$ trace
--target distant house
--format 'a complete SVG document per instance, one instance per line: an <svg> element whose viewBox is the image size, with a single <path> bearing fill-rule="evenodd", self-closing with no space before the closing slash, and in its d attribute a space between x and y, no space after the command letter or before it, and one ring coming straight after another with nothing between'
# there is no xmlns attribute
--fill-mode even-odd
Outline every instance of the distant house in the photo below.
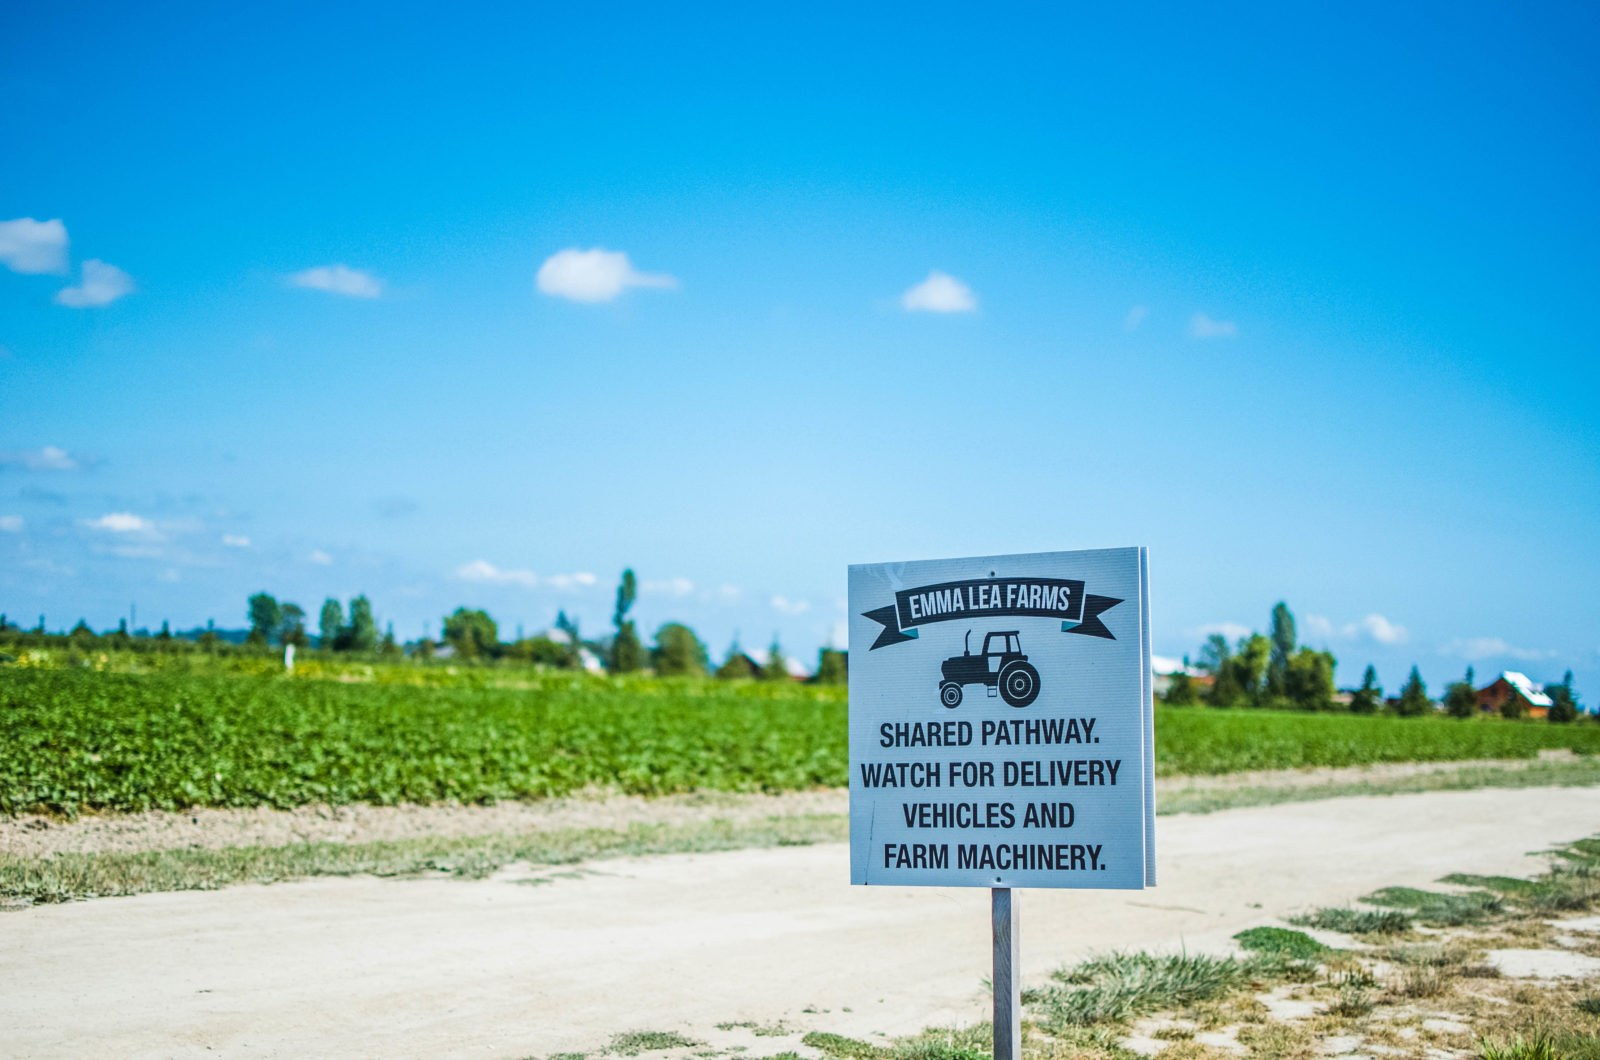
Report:
<svg viewBox="0 0 1600 1060"><path fill-rule="evenodd" d="M1498 713L1514 697L1521 701L1523 714L1535 718L1545 718L1552 703L1551 698L1522 673L1507 671L1501 673L1497 679L1486 687L1477 690L1477 700L1480 711Z"/></svg>

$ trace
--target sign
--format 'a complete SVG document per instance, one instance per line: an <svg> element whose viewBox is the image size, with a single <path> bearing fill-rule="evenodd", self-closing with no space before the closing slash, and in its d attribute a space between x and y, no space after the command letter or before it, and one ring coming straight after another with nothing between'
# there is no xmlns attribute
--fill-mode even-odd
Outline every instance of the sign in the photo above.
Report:
<svg viewBox="0 0 1600 1060"><path fill-rule="evenodd" d="M849 706L851 880L853 884L1137 889L1154 884L1153 719L1145 548L1126 548L850 566L849 571L850 644Z"/></svg>

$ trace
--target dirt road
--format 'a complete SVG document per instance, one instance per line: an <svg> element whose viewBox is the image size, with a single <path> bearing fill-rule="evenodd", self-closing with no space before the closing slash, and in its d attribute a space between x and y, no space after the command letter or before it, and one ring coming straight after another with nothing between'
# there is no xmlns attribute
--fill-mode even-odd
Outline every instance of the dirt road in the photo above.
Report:
<svg viewBox="0 0 1600 1060"><path fill-rule="evenodd" d="M989 941L986 890L849 888L842 845L601 861L569 874L508 873L490 881L338 879L200 893L161 894L33 909L0 916L0 1049L6 1056L517 1057L597 1050L617 1031L670 1029L705 1040L719 1021L771 1021L864 1037L983 1017ZM1425 884L1446 872L1527 873L1538 867L1525 853L1600 831L1600 788L1456 792L1302 803L1159 820L1160 888L1140 893L1025 892L1020 899L1025 975L1035 978L1092 950L1118 947L1221 949L1234 932L1310 905L1344 903L1381 885Z"/></svg>

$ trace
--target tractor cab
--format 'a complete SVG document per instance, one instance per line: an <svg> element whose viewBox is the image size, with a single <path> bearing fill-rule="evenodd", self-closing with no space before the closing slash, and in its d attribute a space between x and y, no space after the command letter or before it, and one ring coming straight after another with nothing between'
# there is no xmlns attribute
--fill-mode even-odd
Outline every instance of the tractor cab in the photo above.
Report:
<svg viewBox="0 0 1600 1060"><path fill-rule="evenodd" d="M987 633L985 637L982 653L987 664L987 669L991 672L997 673L1006 656L1020 656L1021 652L1018 631L1013 631Z"/></svg>

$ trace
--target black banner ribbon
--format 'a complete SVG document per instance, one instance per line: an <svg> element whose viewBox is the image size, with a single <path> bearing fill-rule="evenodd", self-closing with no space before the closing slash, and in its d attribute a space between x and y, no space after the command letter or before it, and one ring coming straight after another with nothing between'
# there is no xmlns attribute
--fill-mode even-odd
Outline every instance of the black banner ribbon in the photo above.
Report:
<svg viewBox="0 0 1600 1060"><path fill-rule="evenodd" d="M1099 616L1123 600L1085 593L1085 582L1072 579L1018 577L974 579L942 583L897 591L894 603L862 613L883 627L870 650L917 638L919 626L935 622L1017 616L1061 619L1063 632L1115 639Z"/></svg>

